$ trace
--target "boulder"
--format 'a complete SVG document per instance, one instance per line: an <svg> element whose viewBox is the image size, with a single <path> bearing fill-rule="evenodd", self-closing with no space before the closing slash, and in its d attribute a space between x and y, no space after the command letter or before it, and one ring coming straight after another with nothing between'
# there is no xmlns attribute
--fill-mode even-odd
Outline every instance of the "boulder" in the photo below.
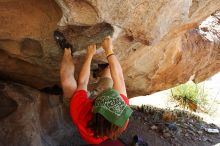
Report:
<svg viewBox="0 0 220 146"><path fill-rule="evenodd" d="M129 97L149 94L161 90L169 88L188 81L191 77L196 83L205 80L219 71L219 41L210 41L201 35L200 23L211 15L219 19L219 14L218 10L220 6L220 0L184 0L178 1L174 0L146 1L142 0L124 1L90 0L75 1L69 0L51 0L47 1L41 0L25 0L21 1L15 0L5 0L0 2L0 21L1 25L0 32L0 78L3 80L10 80L30 86L39 89L43 89L56 86L60 86L59 73L59 69L62 52L58 47L53 39L53 31L57 29L64 33L66 37L73 45L75 49L74 57L76 64L76 78L83 60L86 46L91 43L98 43L98 50L93 61L94 67L99 63L103 63L107 61L102 50L99 46L104 36L109 35L113 37L115 49L115 53L121 62L124 73L127 89L129 93Z"/></svg>
<svg viewBox="0 0 220 146"><path fill-rule="evenodd" d="M32 88L15 83L9 82L0 82L0 146L9 145L36 146L61 145L80 145L86 143L81 139L79 134L76 130L63 103L61 96L57 95L49 95Z"/></svg>

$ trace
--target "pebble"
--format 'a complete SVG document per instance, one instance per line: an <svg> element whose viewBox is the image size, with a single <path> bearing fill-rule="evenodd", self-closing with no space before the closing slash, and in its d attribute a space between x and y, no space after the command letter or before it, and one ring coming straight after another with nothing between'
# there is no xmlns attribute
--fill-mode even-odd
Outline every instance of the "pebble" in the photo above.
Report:
<svg viewBox="0 0 220 146"><path fill-rule="evenodd" d="M190 135L187 133L184 135L187 137Z"/></svg>
<svg viewBox="0 0 220 146"><path fill-rule="evenodd" d="M154 125L152 126L151 127L152 130L157 130L158 128L158 127Z"/></svg>
<svg viewBox="0 0 220 146"><path fill-rule="evenodd" d="M202 133L203 135L203 131L197 131L197 133L201 135Z"/></svg>
<svg viewBox="0 0 220 146"><path fill-rule="evenodd" d="M206 140L211 143L213 143L213 140L211 139Z"/></svg>
<svg viewBox="0 0 220 146"><path fill-rule="evenodd" d="M197 137L193 137L194 142L195 141L198 141L198 138Z"/></svg>
<svg viewBox="0 0 220 146"><path fill-rule="evenodd" d="M163 133L163 136L166 138L170 137L172 135L169 133Z"/></svg>
<svg viewBox="0 0 220 146"><path fill-rule="evenodd" d="M182 131L181 129L178 129L176 134L179 135L181 135Z"/></svg>
<svg viewBox="0 0 220 146"><path fill-rule="evenodd" d="M192 130L188 130L188 132L194 136L195 136L195 134Z"/></svg>
<svg viewBox="0 0 220 146"><path fill-rule="evenodd" d="M183 126L186 130L188 128L188 124L184 123Z"/></svg>
<svg viewBox="0 0 220 146"><path fill-rule="evenodd" d="M189 120L190 123L194 123L194 120L192 119Z"/></svg>
<svg viewBox="0 0 220 146"><path fill-rule="evenodd" d="M204 129L209 133L213 133L218 134L219 132L219 130L218 129L206 128L208 129Z"/></svg>
<svg viewBox="0 0 220 146"><path fill-rule="evenodd" d="M203 142L204 140L204 142L208 140L208 138L204 136L202 139Z"/></svg>
<svg viewBox="0 0 220 146"><path fill-rule="evenodd" d="M195 122L194 127L198 129L202 129L202 125L198 123L196 123Z"/></svg>
<svg viewBox="0 0 220 146"><path fill-rule="evenodd" d="M169 131L170 130L172 130L176 131L177 129L177 127L175 123L170 123L172 124L168 124Z"/></svg>

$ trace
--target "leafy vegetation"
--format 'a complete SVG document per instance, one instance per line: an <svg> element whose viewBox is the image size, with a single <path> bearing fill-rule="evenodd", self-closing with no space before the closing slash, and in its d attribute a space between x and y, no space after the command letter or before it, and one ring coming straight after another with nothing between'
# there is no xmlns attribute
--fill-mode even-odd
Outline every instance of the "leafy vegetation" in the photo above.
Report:
<svg viewBox="0 0 220 146"><path fill-rule="evenodd" d="M171 89L171 97L180 104L178 105L184 108L184 109L187 108L192 111L196 111L199 110L206 113L209 113L210 102L208 98L208 93L204 88L204 86L195 84L194 82L190 81L186 83L185 83Z"/></svg>

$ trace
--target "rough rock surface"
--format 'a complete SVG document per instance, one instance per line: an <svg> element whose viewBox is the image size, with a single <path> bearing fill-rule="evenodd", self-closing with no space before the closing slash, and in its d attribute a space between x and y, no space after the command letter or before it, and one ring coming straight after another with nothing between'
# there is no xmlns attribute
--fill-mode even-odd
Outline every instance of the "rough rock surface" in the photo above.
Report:
<svg viewBox="0 0 220 146"><path fill-rule="evenodd" d="M61 97L56 95L50 95L43 93L39 92L39 91L29 87L14 83L8 83L0 82L0 146L12 145L15 146L41 146L64 145L74 145L85 144L81 139L79 134L76 132L76 128L73 125L62 102Z"/></svg>
<svg viewBox="0 0 220 146"><path fill-rule="evenodd" d="M164 42L154 47L142 48L136 51L138 59L136 60L134 55L130 57L124 61L123 67L126 73L126 78L128 90L133 94L137 95L141 93L145 90L152 92L166 88L172 87L177 84L184 83L190 79L191 79L197 82L204 80L208 77L218 72L220 67L219 61L220 57L220 42L211 42L201 36L196 29L185 33L178 37L174 38L168 42ZM133 60L134 64L130 64ZM136 80L134 84L132 83Z"/></svg>
<svg viewBox="0 0 220 146"><path fill-rule="evenodd" d="M14 0L4 0L0 2L0 23L1 21L0 36L0 75L2 79L8 79L25 84L27 84L37 88L40 88L48 86L59 83L59 77L58 73L59 69L58 63L60 58L59 51L55 44L52 36L52 32L57 28L57 23L61 17L61 10L53 0L46 1L42 0L37 1L35 0L24 0L20 1Z"/></svg>
<svg viewBox="0 0 220 146"><path fill-rule="evenodd" d="M60 86L59 71L60 62L62 55L62 50L58 48L53 39L53 31L58 29L64 33L66 37L73 45L76 50L73 56L76 63L76 78L83 60L86 46L90 43L98 43L98 48L104 36L109 35L113 36L115 48L115 53L120 60L124 73L126 84L130 97L138 95L142 95L169 88L192 79L196 82L204 80L216 73L220 70L220 32L212 31L218 37L213 42L201 35L201 30L209 32L208 28L202 28L198 25L209 16L216 17L217 23L214 25L219 25L220 21L220 12L215 13L220 7L220 0L158 0L156 1L148 0L58 0L0 0L0 99L0 145L37 145L41 146L56 145L76 145L83 144L72 123L71 122L62 102L61 96L48 94L40 91L51 92L61 94L56 88ZM94 58L92 68L96 67L98 63L106 62L104 54L101 48L99 48ZM15 83L2 81L7 80L17 82Z"/></svg>
<svg viewBox="0 0 220 146"><path fill-rule="evenodd" d="M77 67L75 72L78 72L85 51L83 51L88 43L100 43L103 37L113 33L115 48L115 53L121 61L125 76L126 83L130 96L148 94L160 90L172 87L178 84L186 82L189 78L193 76L195 81L199 82L211 76L220 70L219 63L219 41L212 42L205 39L197 31L198 25L206 18L220 8L220 0L161 0L157 1L143 0L124 1L94 0L84 0L80 1L74 0L50 0L46 1L42 0L25 0L21 1L15 0L4 0L0 2L0 21L1 25L0 32L0 75L1 79L10 80L31 86L35 88L42 89L48 87L59 86L59 63L63 52L56 45L52 38L53 31L57 28L64 32L68 40L72 42L74 46L77 50L74 55ZM100 48L94 60L94 64L107 61L106 60ZM111 29L114 28L114 33Z"/></svg>

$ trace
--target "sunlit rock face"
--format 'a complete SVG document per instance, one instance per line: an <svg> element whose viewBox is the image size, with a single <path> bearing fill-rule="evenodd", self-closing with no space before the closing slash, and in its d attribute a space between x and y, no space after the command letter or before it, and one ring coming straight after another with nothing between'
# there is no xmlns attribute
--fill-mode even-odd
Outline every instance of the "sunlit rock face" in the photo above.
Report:
<svg viewBox="0 0 220 146"><path fill-rule="evenodd" d="M176 84L184 83L191 79L197 82L204 80L208 77L211 76L219 71L220 63L219 65L220 53L220 46L219 42L211 42L205 38L202 37L197 29L194 29L176 38L169 42L164 42L164 43L150 49L151 53L143 55L142 57L131 66L127 68L125 67L127 73L126 77L128 84L128 88L134 92L140 90L136 94L140 93L145 90L145 91L152 92L172 87ZM147 48L144 48L138 53L143 54ZM124 66L126 66L130 60L126 60ZM146 57L150 59L151 65L146 59ZM149 70L148 74L144 73L144 70ZM158 60L155 60L154 56L158 56ZM140 81L134 81L136 77ZM157 64L156 66L152 66L153 63ZM137 72L133 72L130 70L136 70Z"/></svg>
<svg viewBox="0 0 220 146"><path fill-rule="evenodd" d="M201 34L201 30L207 30L200 27L200 23L213 13L212 17L218 18L219 14L215 13L220 7L220 0L182 0L178 1L174 0L164 0L154 1L148 0L118 1L114 0L110 1L106 0L85 0L79 1L75 0L51 0L47 1L41 0L4 0L0 2L0 21L1 25L0 32L0 78L6 80L12 80L39 89L56 86L60 86L59 75L59 70L60 60L62 56L62 50L58 48L53 39L53 30L58 29L64 33L68 40L72 43L76 50L74 56L76 63L76 77L83 60L86 46L90 43L97 43L100 47L100 43L104 36L109 35L113 36L115 48L115 53L120 60L124 73L126 84L130 97L134 96L147 94L168 88L187 81L191 77L197 82L204 80L211 76L220 70L219 65L219 40L212 41ZM97 55L95 55L93 64L107 62L103 52L99 47ZM219 22L214 25L220 25Z"/></svg>

